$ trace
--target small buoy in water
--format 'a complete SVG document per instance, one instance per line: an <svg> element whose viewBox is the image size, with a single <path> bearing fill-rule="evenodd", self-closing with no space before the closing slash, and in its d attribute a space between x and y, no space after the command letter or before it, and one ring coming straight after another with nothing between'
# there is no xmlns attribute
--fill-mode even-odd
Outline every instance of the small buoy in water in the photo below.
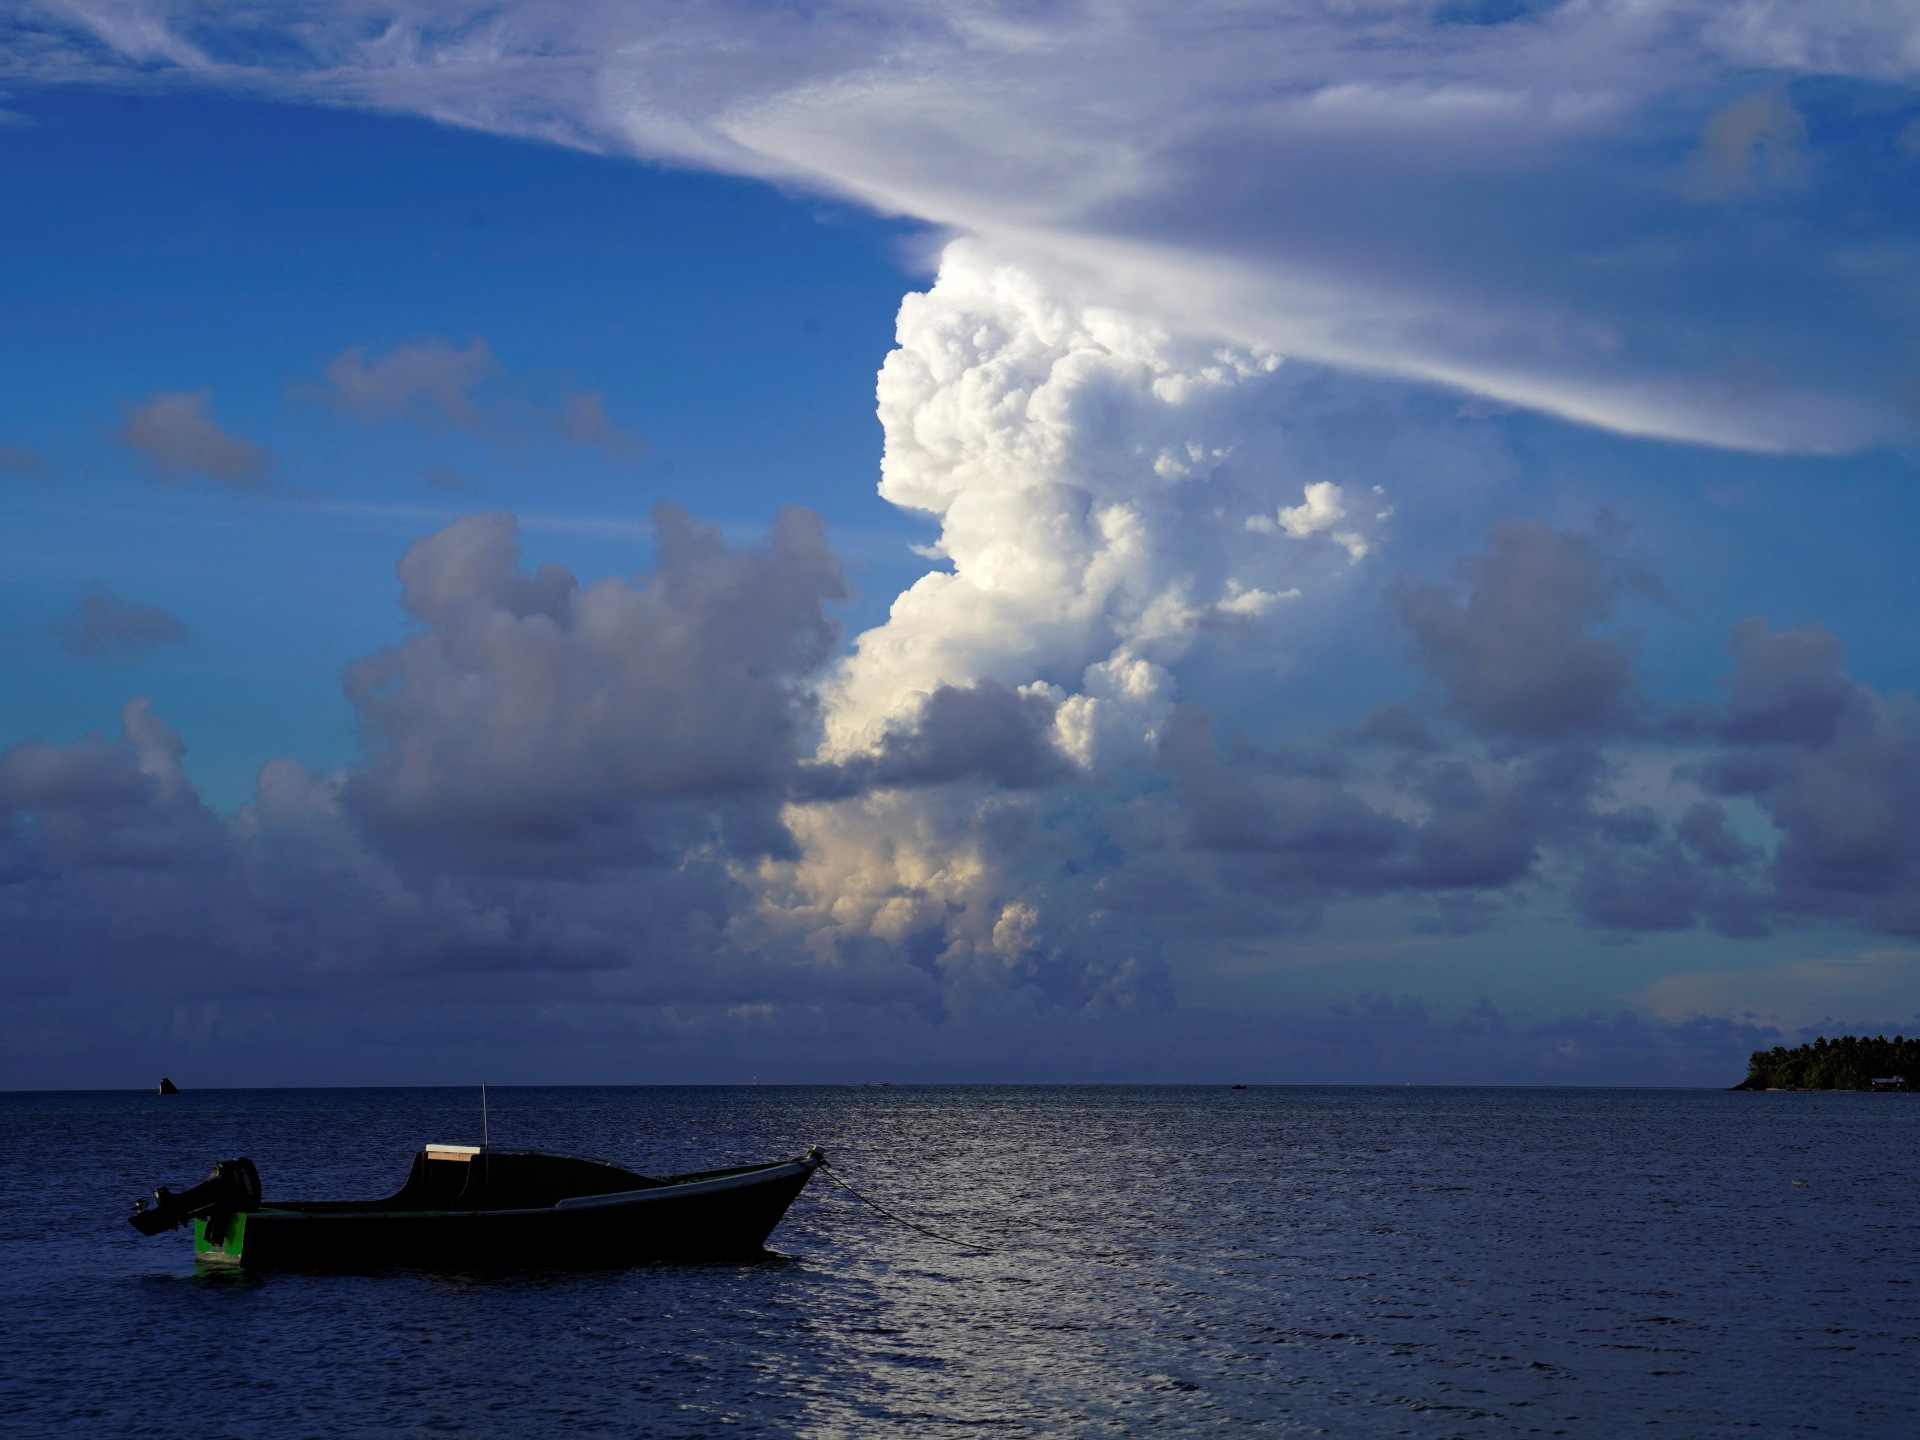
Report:
<svg viewBox="0 0 1920 1440"><path fill-rule="evenodd" d="M158 1091L159 1095L177 1095L181 1092L170 1078L163 1077L159 1084Z"/></svg>

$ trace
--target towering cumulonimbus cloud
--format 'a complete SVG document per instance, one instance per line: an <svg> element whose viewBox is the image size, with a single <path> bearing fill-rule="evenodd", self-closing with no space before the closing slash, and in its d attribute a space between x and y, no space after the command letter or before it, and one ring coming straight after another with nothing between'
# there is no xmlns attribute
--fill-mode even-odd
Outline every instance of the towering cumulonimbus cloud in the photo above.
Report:
<svg viewBox="0 0 1920 1440"><path fill-rule="evenodd" d="M822 763L786 815L801 852L763 872L768 924L823 949L878 941L939 976L946 990L1013 984L1053 1003L1167 1003L1171 992L1151 929L1120 915L1099 888L1109 869L1088 857L1112 845L1100 782L1151 767L1187 661L1211 648L1230 651L1239 663L1281 668L1301 586L1324 588L1349 572L1387 511L1348 515L1299 432L1345 397L1320 367L1283 364L1274 354L1192 335L1045 280L974 240L949 245L932 288L906 299L877 391L885 438L881 495L940 521L930 556L945 561L896 598L884 623L862 634L825 685ZM1317 500L1345 517L1337 536L1311 524L1280 529L1270 518ZM1350 487L1377 504L1376 486Z"/></svg>
<svg viewBox="0 0 1920 1440"><path fill-rule="evenodd" d="M1085 769L1119 756L1143 757L1176 697L1169 666L1212 635L1256 643L1299 592L1299 577L1330 568L1330 555L1248 522L1315 490L1338 495L1338 487L1308 468L1288 425L1311 408L1278 355L1172 332L1156 321L1051 285L976 241L949 245L933 287L902 302L897 345L880 372L877 401L886 437L880 491L890 502L937 517L942 529L931 553L949 564L922 577L895 601L885 624L863 634L827 694L829 749L871 744L939 688L992 680L1052 699L1059 746ZM1354 536L1372 527L1374 515L1354 519Z"/></svg>
<svg viewBox="0 0 1920 1440"><path fill-rule="evenodd" d="M1195 949L1306 931L1341 900L1398 898L1431 930L1463 934L1548 891L1580 922L1615 936L1702 926L1739 938L1812 915L1912 935L1920 738L1913 702L1849 678L1824 631L1742 629L1725 700L1673 715L1640 692L1615 607L1637 579L1601 535L1505 524L1448 584L1399 585L1385 608L1427 691L1311 742L1238 734L1200 681L1230 671L1270 710L1294 646L1386 571L1400 502L1452 483L1457 430L1387 414L1413 385L1441 410L1518 406L1618 432L1766 452L1838 450L1912 433L1915 228L1910 165L1920 25L1910 6L1758 0L1615 0L1488 6L1397 0L1056 6L919 0L831 7L385 0L211 11L183 0L91 0L0 31L21 40L0 76L202 86L390 112L772 179L926 222L948 237L929 288L906 298L878 387L885 499L937 519L936 565L837 661L828 613L839 573L817 525L795 514L745 554L669 514L654 576L586 585L551 566L524 573L506 517L471 517L419 543L401 564L415 635L351 670L368 749L342 776L271 764L247 813L223 825L186 786L176 738L137 705L113 739L0 752L0 919L52 955L81 956L119 882L156 946L274 954L307 977L338 966L595 977L598 996L719 1005L845 999L936 1017L1028 999L1044 1009L1165 1009L1177 996L1169 934ZM353 414L491 432L470 396L491 366L484 347L431 344L335 361L331 398ZM166 473L258 485L268 466L177 392L128 413L125 439ZM541 433L634 454L590 394L543 420ZM1663 776L1632 789L1629 759Z"/></svg>
<svg viewBox="0 0 1920 1440"><path fill-rule="evenodd" d="M1577 920L1617 936L1706 926L1737 939L1815 916L1911 935L1920 731L1912 698L1863 686L1840 667L1840 644L1818 628L1740 627L1722 701L1665 713L1638 690L1610 612L1637 575L1613 556L1611 536L1502 525L1447 585L1402 592L1408 655L1434 684L1347 733L1290 745L1231 735L1191 703L1163 721L1149 765L1089 776L1057 744L1052 699L990 681L941 686L873 748L819 760L805 754L808 684L824 656L819 603L838 580L812 521L793 515L761 545L737 550L669 513L655 574L582 586L556 567L521 568L507 518L469 516L409 551L402 580L420 631L361 670L371 745L346 773L320 776L285 758L263 767L252 803L228 820L209 811L185 774L183 741L140 700L125 707L120 736L22 742L0 752L0 981L44 1012L151 1028L156 1006L196 1006L220 1020L324 996L459 996L675 1014L685 1026L765 1006L1005 1019L1011 1010L1152 1012L1175 1004L1180 976L1170 941L1298 935L1340 900L1395 898L1412 904L1415 927L1455 935L1485 928L1513 906L1557 891ZM1619 793L1622 766L1651 743L1677 767L1659 804Z"/></svg>

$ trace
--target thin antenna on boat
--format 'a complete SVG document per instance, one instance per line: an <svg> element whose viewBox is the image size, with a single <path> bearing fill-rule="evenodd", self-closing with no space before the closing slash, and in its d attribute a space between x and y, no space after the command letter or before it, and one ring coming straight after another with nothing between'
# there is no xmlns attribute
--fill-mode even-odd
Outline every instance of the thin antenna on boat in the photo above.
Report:
<svg viewBox="0 0 1920 1440"><path fill-rule="evenodd" d="M483 1118L483 1149L490 1147L490 1138L486 1086L484 1081L481 1086L482 1094Z"/></svg>

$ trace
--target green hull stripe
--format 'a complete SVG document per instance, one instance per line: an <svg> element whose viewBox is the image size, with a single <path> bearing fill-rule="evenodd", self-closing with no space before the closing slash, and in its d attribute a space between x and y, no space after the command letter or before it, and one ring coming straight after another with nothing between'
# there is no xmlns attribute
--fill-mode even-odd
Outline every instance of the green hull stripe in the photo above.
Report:
<svg viewBox="0 0 1920 1440"><path fill-rule="evenodd" d="M224 1225L215 1231L217 1239L208 1237L208 1219L198 1218L192 1221L195 1259L239 1261L242 1257L244 1238L248 1216L244 1212L230 1215L213 1217L217 1225Z"/></svg>

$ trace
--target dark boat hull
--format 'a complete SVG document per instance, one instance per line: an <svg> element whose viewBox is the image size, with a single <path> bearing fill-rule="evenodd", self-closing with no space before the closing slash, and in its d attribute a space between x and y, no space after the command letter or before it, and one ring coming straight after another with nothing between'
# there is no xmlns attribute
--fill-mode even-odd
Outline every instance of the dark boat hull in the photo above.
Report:
<svg viewBox="0 0 1920 1440"><path fill-rule="evenodd" d="M264 1205L253 1212L195 1221L195 1259L265 1271L353 1271L398 1268L457 1270L610 1267L664 1260L742 1259L756 1255L820 1162L809 1157L744 1171L682 1178L637 1191L563 1200L550 1206L523 1209L405 1210L343 1205Z"/></svg>

